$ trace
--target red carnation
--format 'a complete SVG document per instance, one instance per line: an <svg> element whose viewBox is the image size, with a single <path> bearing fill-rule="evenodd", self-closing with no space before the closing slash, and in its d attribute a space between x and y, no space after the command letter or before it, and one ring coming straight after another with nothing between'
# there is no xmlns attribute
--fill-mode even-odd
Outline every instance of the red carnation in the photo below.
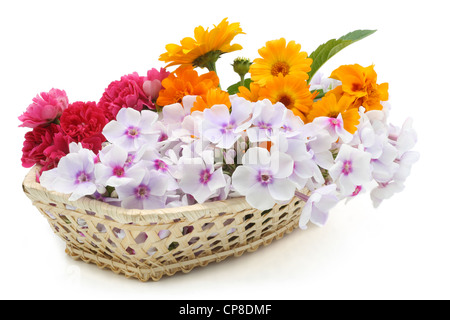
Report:
<svg viewBox="0 0 450 320"><path fill-rule="evenodd" d="M82 143L83 147L87 148L97 153L102 147L102 143L106 141L106 140L102 133L103 128L108 122L102 109L97 106L95 102L75 102L66 109L61 116L60 121L63 132L77 143Z"/></svg>
<svg viewBox="0 0 450 320"><path fill-rule="evenodd" d="M25 134L25 140L23 144L22 154L22 165L28 169L36 164L42 166L41 172L54 168L62 157L69 153L69 145L72 141L70 137L66 136L62 131L60 126L55 124L51 124L46 127L37 127Z"/></svg>
<svg viewBox="0 0 450 320"><path fill-rule="evenodd" d="M141 111L145 107L151 109L155 109L155 106L144 91L143 87L144 83L147 79L146 77L141 77L136 73L135 73L122 77L120 81L114 81L108 86L99 102L99 107L102 108L108 120L115 120L116 116L120 109L125 108L132 108Z"/></svg>

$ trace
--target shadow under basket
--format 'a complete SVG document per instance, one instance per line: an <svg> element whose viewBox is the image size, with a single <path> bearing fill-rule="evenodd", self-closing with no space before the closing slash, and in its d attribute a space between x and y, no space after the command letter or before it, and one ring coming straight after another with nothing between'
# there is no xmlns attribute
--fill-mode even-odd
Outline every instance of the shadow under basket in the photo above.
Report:
<svg viewBox="0 0 450 320"><path fill-rule="evenodd" d="M288 205L277 205L270 210L262 211L253 208L242 198L238 198L183 207L154 210L129 210L85 197L76 201L69 201L69 195L48 191L35 181L37 168L33 168L24 179L23 186L24 192L47 220L55 233L66 242L66 253L72 257L125 275L142 281L159 280L166 275L173 275L180 271L186 273L199 266L205 266L212 262L219 262L231 256L239 257L245 252L255 251L262 245L267 245L298 227L300 215L305 202L295 197ZM308 189L301 191L308 195Z"/></svg>

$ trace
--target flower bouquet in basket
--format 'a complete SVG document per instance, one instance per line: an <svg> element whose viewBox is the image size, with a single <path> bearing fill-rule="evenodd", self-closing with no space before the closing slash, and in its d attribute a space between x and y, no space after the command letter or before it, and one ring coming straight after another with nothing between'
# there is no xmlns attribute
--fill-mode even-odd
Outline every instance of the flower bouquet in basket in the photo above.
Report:
<svg viewBox="0 0 450 320"><path fill-rule="evenodd" d="M412 165L418 158L418 153L411 150L417 141L410 119L400 127L389 124L388 83L378 83L374 66L342 65L325 78L317 72L321 66L341 49L372 34L374 30L358 30L323 44L308 56L297 42L283 39L269 41L259 50L257 59L237 58L232 65L239 81L225 90L216 72L216 63L222 54L242 49L241 45L230 43L243 32L239 23L230 23L225 19L212 29L196 28L194 38L184 38L179 45L170 43L160 57L167 69L151 69L145 76L134 73L122 77L108 86L98 102L70 102L64 90L53 89L37 96L20 118L22 126L33 129L25 134L22 162L24 167L33 167L24 182L24 191L49 222L52 228L67 244L67 254L143 281L169 275L254 250L299 227L305 229L309 223L325 225L330 210L339 202L368 190L375 206L403 189Z"/></svg>

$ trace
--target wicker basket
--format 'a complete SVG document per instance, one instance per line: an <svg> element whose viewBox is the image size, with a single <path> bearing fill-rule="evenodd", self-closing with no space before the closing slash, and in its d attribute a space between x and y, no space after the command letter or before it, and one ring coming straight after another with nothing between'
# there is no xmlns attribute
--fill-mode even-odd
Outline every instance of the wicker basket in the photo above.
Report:
<svg viewBox="0 0 450 320"><path fill-rule="evenodd" d="M32 169L23 181L23 188L25 193L48 221L54 232L66 242L66 253L73 257L119 273L145 281L152 280L156 281L165 275L173 275L180 271L186 273L198 266L205 266L212 262L219 262L231 256L241 256L244 252L257 250L261 245L268 245L275 239L279 239L297 227L304 202L295 197L289 204L281 206L277 205L273 209L262 212L253 208L242 198L194 205L186 207L155 210L128 210L87 198L72 202L68 200L70 196L46 190L35 179L36 169Z"/></svg>

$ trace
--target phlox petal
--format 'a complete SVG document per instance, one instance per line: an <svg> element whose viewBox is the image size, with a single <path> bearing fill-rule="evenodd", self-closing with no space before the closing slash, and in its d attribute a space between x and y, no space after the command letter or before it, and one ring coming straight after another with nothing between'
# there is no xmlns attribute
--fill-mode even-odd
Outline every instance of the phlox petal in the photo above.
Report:
<svg viewBox="0 0 450 320"><path fill-rule="evenodd" d="M268 186L269 191L271 196L277 201L287 201L291 200L294 196L296 189L296 187L294 183L288 180L280 179L274 179L274 181L270 184Z"/></svg>
<svg viewBox="0 0 450 320"><path fill-rule="evenodd" d="M239 193L244 194L254 185L257 183L257 171L254 169L248 166L238 166L232 176L232 182L233 186Z"/></svg>
<svg viewBox="0 0 450 320"><path fill-rule="evenodd" d="M269 151L266 149L257 147L255 148L250 148L245 154L242 159L242 163L245 165L250 166L258 166L269 167L269 166L271 162L271 157Z"/></svg>
<svg viewBox="0 0 450 320"><path fill-rule="evenodd" d="M117 121L127 127L130 126L135 126L133 127L139 126L139 124L141 120L141 113L138 111L132 108L121 108L116 117Z"/></svg>
<svg viewBox="0 0 450 320"><path fill-rule="evenodd" d="M290 156L286 154L277 152L274 152L271 156L270 168L273 173L275 178L280 179L286 178L292 175L294 166L294 162Z"/></svg>
<svg viewBox="0 0 450 320"><path fill-rule="evenodd" d="M271 195L268 188L264 187L259 184L255 184L255 185L251 187L248 191L246 195L246 201L253 207L259 210L267 210L273 208L273 207L276 203L276 202Z"/></svg>

